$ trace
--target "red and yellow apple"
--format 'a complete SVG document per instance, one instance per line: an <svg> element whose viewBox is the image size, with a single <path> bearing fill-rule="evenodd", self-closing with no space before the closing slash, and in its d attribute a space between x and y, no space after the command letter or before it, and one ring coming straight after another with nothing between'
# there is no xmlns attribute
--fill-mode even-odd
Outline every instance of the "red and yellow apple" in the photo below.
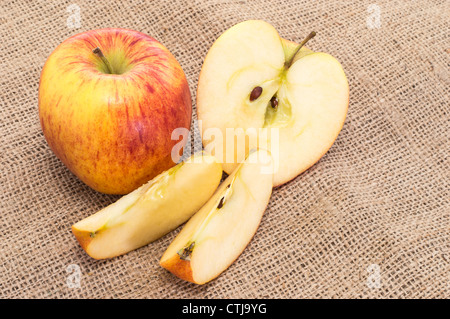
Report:
<svg viewBox="0 0 450 319"><path fill-rule="evenodd" d="M64 41L55 49L46 62L41 73L39 89L39 116L44 135L50 147L59 159L77 176L88 185L98 191L111 194L126 194L137 188L163 171L175 165L179 158L172 158L171 150L179 142L170 138L175 128L190 128L192 107L189 87L183 70L173 55L160 43L151 37L136 31L121 29L102 29L78 34Z"/></svg>

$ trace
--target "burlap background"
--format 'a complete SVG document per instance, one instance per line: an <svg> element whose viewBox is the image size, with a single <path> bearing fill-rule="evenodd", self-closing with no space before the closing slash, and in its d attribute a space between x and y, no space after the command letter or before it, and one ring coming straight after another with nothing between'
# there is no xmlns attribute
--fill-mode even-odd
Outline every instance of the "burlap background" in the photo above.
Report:
<svg viewBox="0 0 450 319"><path fill-rule="evenodd" d="M0 7L0 131L1 141L0 206L0 298L94 298L128 297L167 298L255 298L353 297L360 298L389 297L449 297L449 139L449 92L450 36L449 1L325 1L221 1L68 1L18 1L0 0ZM91 190L70 173L48 148L40 128L37 104L39 75L45 60L56 46L69 36L82 31L104 27L124 27L138 30L157 38L177 57L187 76L194 101L197 81L203 58L213 41L226 29L238 22L253 18L263 19L274 25L284 38L299 41L312 29L319 33L309 46L313 49L331 53L341 61L349 79L351 91L348 117L341 133L331 150L313 167L289 183L276 189L256 235L241 257L220 277L207 285L199 286L181 281L159 267L158 260L179 229L152 244L121 257L106 261L96 261L88 257L77 243L70 230L71 225L117 199ZM70 263L79 265L82 271L81 288L68 288L66 282ZM81 10L81 28L69 29L67 6L77 3ZM372 2L381 8L381 27L372 29L366 23ZM380 266L381 288L370 288L368 267L373 264Z"/></svg>

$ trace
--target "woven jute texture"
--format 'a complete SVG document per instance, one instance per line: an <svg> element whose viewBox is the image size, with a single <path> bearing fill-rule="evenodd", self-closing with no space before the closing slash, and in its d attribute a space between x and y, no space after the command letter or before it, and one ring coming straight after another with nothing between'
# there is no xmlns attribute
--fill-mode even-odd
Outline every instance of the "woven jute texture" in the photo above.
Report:
<svg viewBox="0 0 450 319"><path fill-rule="evenodd" d="M181 1L30 1L0 0L0 155L0 298L362 298L450 298L449 117L450 1L342 1L338 0L290 1ZM350 84L349 112L344 127L332 148L317 164L290 182L275 189L256 235L243 253L231 267L214 281L202 286L181 281L159 266L158 262L165 249L181 228L142 248L111 260L94 261L81 249L71 231L71 225L120 198L99 193L82 184L56 157L45 142L38 118L38 89L40 73L47 58L57 45L70 36L83 31L107 27L119 27L137 30L152 36L165 45L179 61L187 76L193 99L193 120L196 116L195 103L196 85L203 60L209 48L219 35L234 24L249 19L262 19L272 24L284 38L299 42L312 30L318 31L315 39L308 45L311 49L331 53L342 63ZM78 265L81 272L80 288L69 286L74 265ZM73 16L79 9L80 21Z"/></svg>

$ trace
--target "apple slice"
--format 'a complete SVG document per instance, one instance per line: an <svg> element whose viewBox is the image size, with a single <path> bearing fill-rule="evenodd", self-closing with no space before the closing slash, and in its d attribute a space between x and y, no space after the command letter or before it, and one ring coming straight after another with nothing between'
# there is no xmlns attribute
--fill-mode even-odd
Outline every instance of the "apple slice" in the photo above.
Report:
<svg viewBox="0 0 450 319"><path fill-rule="evenodd" d="M348 108L349 88L345 74L339 62L329 54L314 52L304 47L305 41L300 45L281 38L276 30L268 23L256 19L237 24L226 31L215 41L205 58L199 78L197 94L197 111L201 126L202 138L205 149L218 158L227 173L231 173L252 148L265 148L270 150L274 161L274 186L280 185L294 178L318 161L329 149L337 137L344 123ZM240 134L246 139L245 150L240 151L238 145L233 143ZM226 131L230 129L243 129L230 137ZM210 133L212 129L220 130L222 139Z"/></svg>
<svg viewBox="0 0 450 319"><path fill-rule="evenodd" d="M193 156L185 162L181 163L162 173L149 182L93 215L82 220L72 226L72 231L83 249L92 257L96 259L103 259L118 256L145 245L159 238L186 221L203 206L206 201L211 197L218 186L222 176L222 167L214 157L202 153Z"/></svg>
<svg viewBox="0 0 450 319"><path fill-rule="evenodd" d="M232 264L242 252L255 234L271 195L273 183L273 176L271 168L264 173L265 165L270 165L272 160L268 152L263 150L251 153L248 157L221 185L213 196L187 223L165 252L160 262L161 266L165 268L180 278L198 284L203 284L215 278Z"/></svg>

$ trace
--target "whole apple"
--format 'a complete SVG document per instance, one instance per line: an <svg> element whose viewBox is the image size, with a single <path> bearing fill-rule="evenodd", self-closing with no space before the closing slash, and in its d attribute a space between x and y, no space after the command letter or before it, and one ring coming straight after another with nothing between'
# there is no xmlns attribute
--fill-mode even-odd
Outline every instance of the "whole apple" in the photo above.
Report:
<svg viewBox="0 0 450 319"><path fill-rule="evenodd" d="M41 73L39 89L39 116L44 135L50 147L60 160L80 179L95 190L110 194L126 194L137 188L163 171L175 165L179 158L171 158L172 147L180 142L171 139L172 131L177 128L190 128L192 108L190 91L184 72L174 56L160 43L151 37L137 31L122 29L101 29L78 34L64 41L55 49L46 62Z"/></svg>

